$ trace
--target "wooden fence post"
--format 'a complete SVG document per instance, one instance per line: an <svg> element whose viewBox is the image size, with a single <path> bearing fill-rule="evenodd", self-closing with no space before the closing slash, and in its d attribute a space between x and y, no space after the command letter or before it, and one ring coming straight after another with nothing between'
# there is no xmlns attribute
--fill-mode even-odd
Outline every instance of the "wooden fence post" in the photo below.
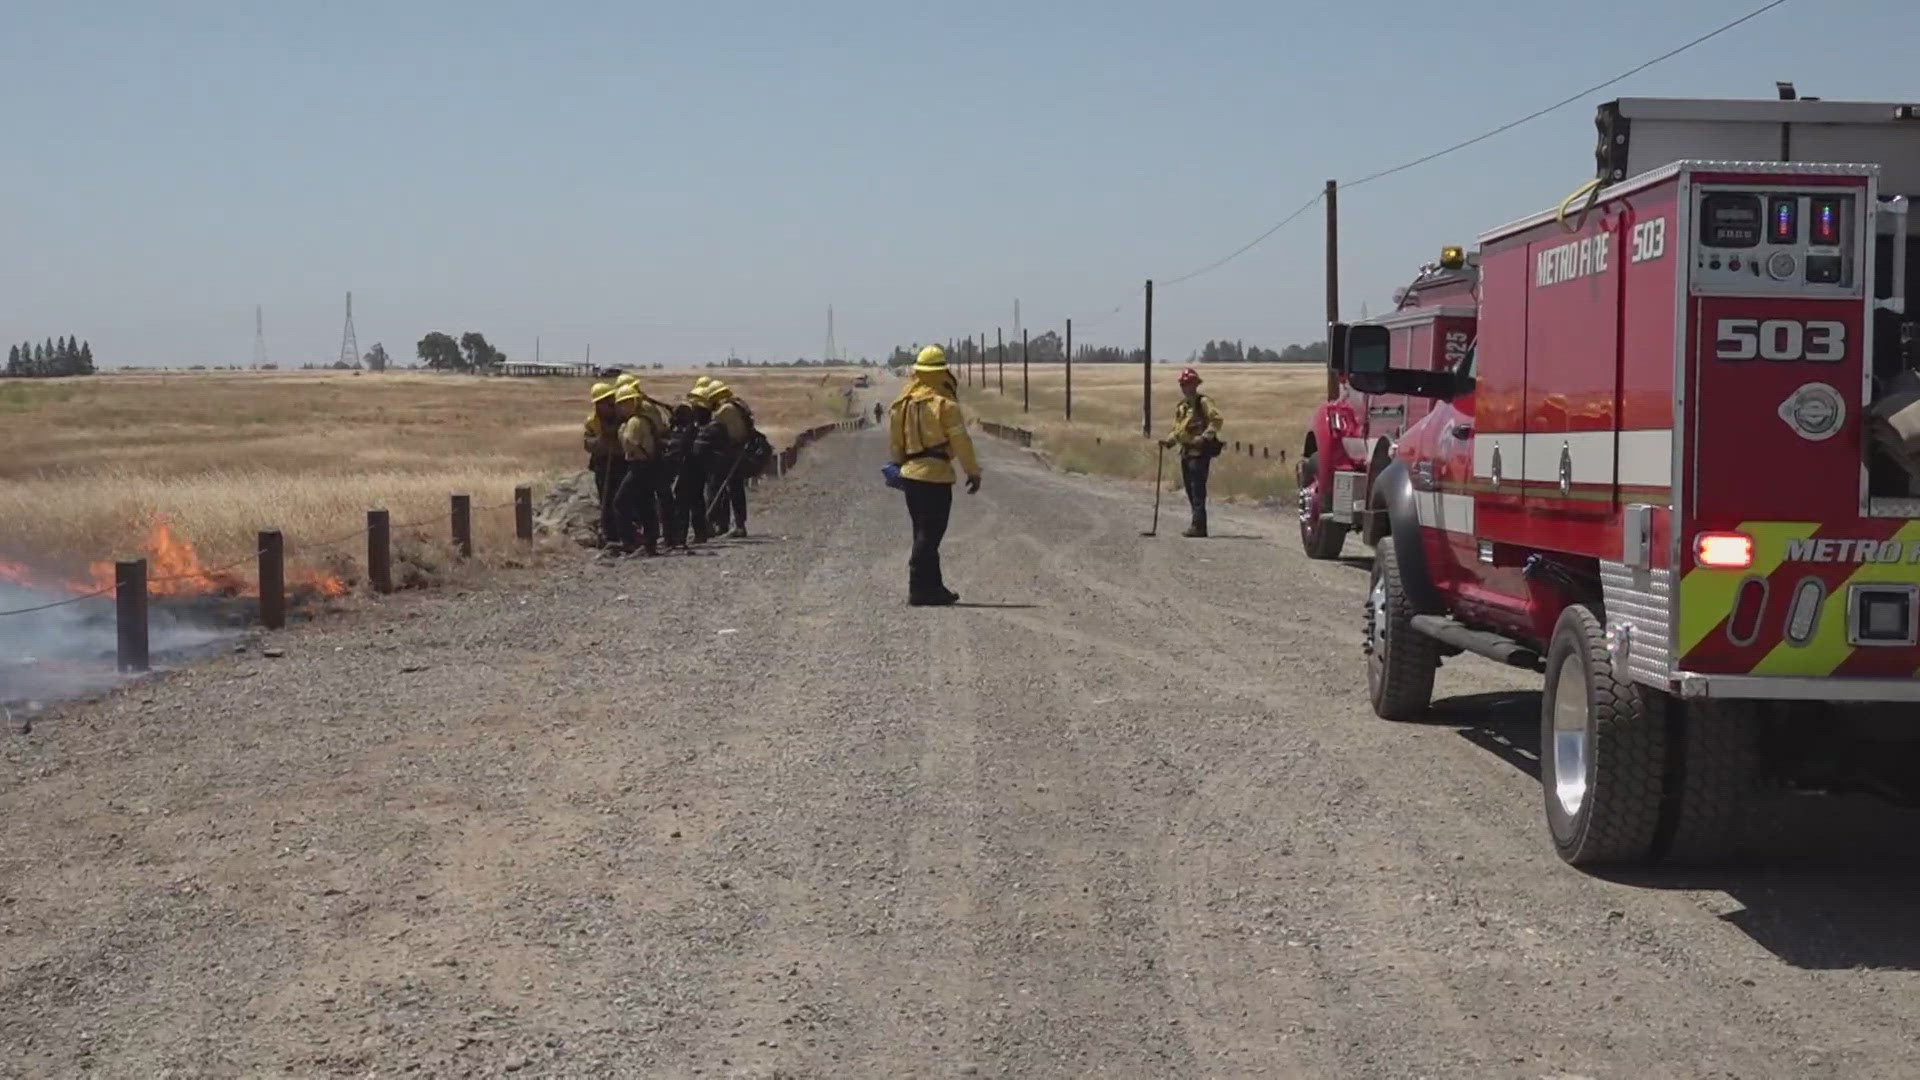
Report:
<svg viewBox="0 0 1920 1080"><path fill-rule="evenodd" d="M146 560L118 561L115 565L115 582L117 641L117 665L120 672L135 673L149 671L147 568Z"/></svg>
<svg viewBox="0 0 1920 1080"><path fill-rule="evenodd" d="M278 529L259 532L258 547L259 614L262 625L271 630L284 629L286 618L286 603L284 565L284 536Z"/></svg>
<svg viewBox="0 0 1920 1080"><path fill-rule="evenodd" d="M452 494L451 499L451 524L452 542L461 558L470 558L473 550L471 530L471 503L470 496L465 494Z"/></svg>
<svg viewBox="0 0 1920 1080"><path fill-rule="evenodd" d="M383 594L392 592L390 526L389 512L384 509L368 509L366 518L368 580L374 592Z"/></svg>
<svg viewBox="0 0 1920 1080"><path fill-rule="evenodd" d="M514 489L514 505L516 538L523 542L531 542L533 538L533 513L532 490L530 486L519 486Z"/></svg>

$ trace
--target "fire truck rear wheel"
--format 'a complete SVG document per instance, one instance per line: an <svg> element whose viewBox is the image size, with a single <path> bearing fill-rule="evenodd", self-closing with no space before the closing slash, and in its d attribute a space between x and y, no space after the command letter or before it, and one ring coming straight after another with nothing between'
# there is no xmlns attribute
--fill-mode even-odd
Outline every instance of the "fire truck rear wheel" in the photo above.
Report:
<svg viewBox="0 0 1920 1080"><path fill-rule="evenodd" d="M1666 696L1644 690L1613 669L1602 622L1592 609L1578 605L1567 608L1558 620L1548 651L1542 709L1540 761L1546 816L1556 850L1565 861L1575 866L1639 863L1652 858L1659 831L1667 756Z"/></svg>
<svg viewBox="0 0 1920 1080"><path fill-rule="evenodd" d="M1322 501L1321 494L1314 487L1318 479L1318 463L1316 454L1301 458L1296 471L1296 483L1300 496L1300 531L1303 550L1309 559L1330 560L1338 558L1342 552L1348 528L1345 524L1329 520L1326 509L1315 506Z"/></svg>
<svg viewBox="0 0 1920 1080"><path fill-rule="evenodd" d="M1366 610L1366 646L1370 701L1377 715L1391 721L1413 721L1423 716L1430 706L1434 680L1439 661L1439 643L1414 629L1410 621L1415 613L1407 599L1391 536L1376 544Z"/></svg>
<svg viewBox="0 0 1920 1080"><path fill-rule="evenodd" d="M1758 705L1750 701L1697 700L1684 703L1683 751L1680 755L1672 834L1666 848L1665 860L1677 863L1706 863L1734 854L1738 827L1746 818L1752 796L1757 789L1762 766L1758 740Z"/></svg>

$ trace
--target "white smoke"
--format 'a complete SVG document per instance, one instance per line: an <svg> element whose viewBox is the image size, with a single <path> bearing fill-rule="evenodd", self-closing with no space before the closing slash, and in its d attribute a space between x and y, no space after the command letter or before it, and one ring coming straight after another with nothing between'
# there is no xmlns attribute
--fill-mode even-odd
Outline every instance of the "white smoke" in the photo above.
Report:
<svg viewBox="0 0 1920 1080"><path fill-rule="evenodd" d="M31 708L52 701L73 699L109 689L123 678L117 671L117 635L114 597L110 594L36 611L0 615L0 705ZM149 653L154 668L184 659L238 635L238 625L233 613L214 610L190 601L178 605L152 597L149 612ZM66 593L41 591L0 580L0 613L34 608L69 598Z"/></svg>

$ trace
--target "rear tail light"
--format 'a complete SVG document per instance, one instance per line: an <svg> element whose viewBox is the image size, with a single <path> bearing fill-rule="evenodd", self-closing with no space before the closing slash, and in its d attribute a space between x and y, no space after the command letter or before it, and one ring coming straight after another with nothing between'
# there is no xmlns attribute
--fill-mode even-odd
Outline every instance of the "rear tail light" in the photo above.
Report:
<svg viewBox="0 0 1920 1080"><path fill-rule="evenodd" d="M1706 568L1721 569L1747 569L1753 564L1753 539L1744 533L1732 532L1706 532L1696 536L1694 552L1696 564Z"/></svg>

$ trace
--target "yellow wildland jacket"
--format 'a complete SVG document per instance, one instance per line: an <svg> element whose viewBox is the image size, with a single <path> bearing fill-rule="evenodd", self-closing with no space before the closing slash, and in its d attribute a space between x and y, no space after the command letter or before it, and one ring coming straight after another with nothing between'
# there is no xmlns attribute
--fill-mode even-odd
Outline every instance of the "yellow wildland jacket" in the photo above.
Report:
<svg viewBox="0 0 1920 1080"><path fill-rule="evenodd" d="M1207 395L1197 395L1190 400L1183 395L1175 408L1173 432L1168 436L1176 443L1184 448L1197 448L1207 435L1217 440L1224 421L1221 413Z"/></svg>
<svg viewBox="0 0 1920 1080"><path fill-rule="evenodd" d="M635 415L622 423L618 433L620 446L627 461L641 463L657 460L660 452L660 443L668 428L668 424L656 402L648 399L643 401Z"/></svg>
<svg viewBox="0 0 1920 1080"><path fill-rule="evenodd" d="M890 459L899 466L902 478L926 482L952 484L956 482L955 459L968 477L979 476L981 472L959 403L917 377L892 405L890 417Z"/></svg>
<svg viewBox="0 0 1920 1080"><path fill-rule="evenodd" d="M617 426L613 429L605 429L597 412L589 414L585 422L583 444L586 451L591 457L598 458L610 457L619 451Z"/></svg>

